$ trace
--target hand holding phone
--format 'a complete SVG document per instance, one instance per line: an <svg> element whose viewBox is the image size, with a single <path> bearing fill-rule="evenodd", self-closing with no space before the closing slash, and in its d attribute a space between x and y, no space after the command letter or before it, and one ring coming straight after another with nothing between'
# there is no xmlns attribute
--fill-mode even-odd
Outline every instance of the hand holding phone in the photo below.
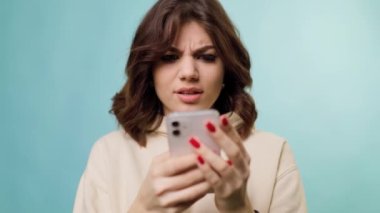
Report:
<svg viewBox="0 0 380 213"><path fill-rule="evenodd" d="M219 124L219 115L218 111L211 109L207 110L196 111L180 112L175 112L168 115L166 121L167 130L169 146L170 154L173 156L177 156L192 153L192 149L189 141L192 136L196 138L214 152L219 155L220 153L220 147L213 141L205 127L206 123L210 121L216 124Z"/></svg>

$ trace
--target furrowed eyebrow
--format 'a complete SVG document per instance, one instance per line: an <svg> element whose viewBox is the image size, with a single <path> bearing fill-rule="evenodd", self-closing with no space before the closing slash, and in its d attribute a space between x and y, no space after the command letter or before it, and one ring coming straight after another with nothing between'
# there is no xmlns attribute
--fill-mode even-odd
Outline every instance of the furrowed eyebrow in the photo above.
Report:
<svg viewBox="0 0 380 213"><path fill-rule="evenodd" d="M202 47L196 50L195 50L193 54L195 55L205 52L210 49L214 49L216 48L212 45L208 45L203 47Z"/></svg>
<svg viewBox="0 0 380 213"><path fill-rule="evenodd" d="M168 52L171 52L180 53L179 49L176 48L172 46L168 49Z"/></svg>
<svg viewBox="0 0 380 213"><path fill-rule="evenodd" d="M210 49L214 49L216 48L212 45L207 45L205 46L204 46L200 48L195 50L193 53L195 55L202 53ZM175 47L173 46L169 48L168 51L171 52L177 53L181 53L181 51Z"/></svg>

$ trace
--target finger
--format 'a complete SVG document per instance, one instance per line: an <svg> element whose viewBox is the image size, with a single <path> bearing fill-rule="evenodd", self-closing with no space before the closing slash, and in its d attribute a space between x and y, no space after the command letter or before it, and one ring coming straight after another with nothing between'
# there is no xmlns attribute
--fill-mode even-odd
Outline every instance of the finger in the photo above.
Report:
<svg viewBox="0 0 380 213"><path fill-rule="evenodd" d="M160 196L160 204L164 207L169 207L177 205L182 203L191 202L199 199L206 195L209 190L210 186L208 182L204 181L203 181L187 188L180 190L176 191L168 192Z"/></svg>
<svg viewBox="0 0 380 213"><path fill-rule="evenodd" d="M244 170L248 168L248 163L245 159L241 149L240 149L236 143L231 140L232 139L225 134L219 127L214 125L214 124L210 121L206 123L206 127L208 131L216 144L217 143L236 167L241 170Z"/></svg>
<svg viewBox="0 0 380 213"><path fill-rule="evenodd" d="M240 187L243 182L236 170L225 162L224 165L225 165L219 173L215 169L212 164L212 161L208 161L206 157L204 159L200 154L198 157L198 165L199 167L202 171L206 180L210 183L211 186L214 190L219 196L226 197L230 195L235 189L240 188Z"/></svg>
<svg viewBox="0 0 380 213"><path fill-rule="evenodd" d="M198 155L197 159L198 161L198 166L203 173L205 178L210 184L213 189L218 196L224 197L228 197L238 189L240 189L247 178L249 174L249 170L246 168L244 168L239 171L231 162L223 160L223 159L212 151L206 146L203 145L194 138L192 138L189 144L193 145L195 151Z"/></svg>
<svg viewBox="0 0 380 213"><path fill-rule="evenodd" d="M190 202L181 203L174 206L173 207L165 208L165 213L181 213L183 212L192 205L195 201L193 202L190 201Z"/></svg>
<svg viewBox="0 0 380 213"><path fill-rule="evenodd" d="M191 138L191 140L190 144L198 143L200 145L198 146L193 146L196 153L197 153L198 157L197 156L198 166L203 165L206 161L208 165L209 164L212 169L213 170L222 178L231 176L231 173L234 173L235 168L232 166L232 162L230 161L225 161L223 158L212 151L206 146L205 146L199 142L196 138ZM201 171L205 172L204 168L202 167ZM209 175L213 178L214 175ZM207 168L207 165L205 165L205 168Z"/></svg>
<svg viewBox="0 0 380 213"><path fill-rule="evenodd" d="M219 119L220 119L220 128L235 142L239 143L241 142L241 138L236 129L231 125L230 121L226 115L221 115Z"/></svg>
<svg viewBox="0 0 380 213"><path fill-rule="evenodd" d="M196 166L195 162L195 158L196 156L192 154L187 154L189 155L185 155L177 157L169 157L165 158L165 155L161 156L156 159L155 160L155 165L153 169L153 176L159 177L166 176L172 176L180 173L195 167Z"/></svg>
<svg viewBox="0 0 380 213"><path fill-rule="evenodd" d="M170 153L167 151L168 152L164 152L156 156L155 159L157 161L163 161L169 158L170 157Z"/></svg>
<svg viewBox="0 0 380 213"><path fill-rule="evenodd" d="M196 168L191 170L176 176L175 176L160 178L153 183L154 185L156 195L160 195L168 191L173 191L185 188L189 186L193 185L202 181L204 181L204 178L202 173L200 169Z"/></svg>
<svg viewBox="0 0 380 213"><path fill-rule="evenodd" d="M198 166L204 173L205 178L215 190L215 193L222 197L228 197L243 187L245 182L249 175L249 169L243 159L239 162L243 165L239 168L230 161L226 161L212 151L206 146L202 144L194 138L190 139L190 144L193 145L195 151L198 155Z"/></svg>
<svg viewBox="0 0 380 213"><path fill-rule="evenodd" d="M238 146L242 152L243 155L246 156L248 155L246 150L244 146L243 145L242 140L239 134L235 128L236 127L232 126L228 116L224 115L223 115L221 116L220 117L220 123L221 123L220 127L222 130L227 136L231 138L231 140L235 142Z"/></svg>
<svg viewBox="0 0 380 213"><path fill-rule="evenodd" d="M206 162L202 156L203 155L199 155L197 159L198 161L198 165L200 169L203 173L205 179L210 183L211 187L215 190L220 187L221 187L222 183L222 180L218 173L213 170L207 162L206 164Z"/></svg>

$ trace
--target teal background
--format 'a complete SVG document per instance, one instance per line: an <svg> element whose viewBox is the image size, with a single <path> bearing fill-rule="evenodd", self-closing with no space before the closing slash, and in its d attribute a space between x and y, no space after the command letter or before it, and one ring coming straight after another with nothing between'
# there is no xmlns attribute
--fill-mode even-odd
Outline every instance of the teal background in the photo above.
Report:
<svg viewBox="0 0 380 213"><path fill-rule="evenodd" d="M258 1L238 0L232 1L221 1L240 31L241 36L252 56L254 85L252 91L258 106L259 116L257 127L286 137L294 150L303 178L310 212L322 213L327 212L380 212L380 181L378 123L380 119L379 79L380 75L380 2L373 0L329 0L307 1L296 0L282 1L278 0ZM121 87L125 79L123 71L132 36L143 15L155 1L106 0L1 0L0 5L0 125L0 212L71 212L77 185L92 145L99 137L116 128L116 120L108 113L111 103L111 98Z"/></svg>

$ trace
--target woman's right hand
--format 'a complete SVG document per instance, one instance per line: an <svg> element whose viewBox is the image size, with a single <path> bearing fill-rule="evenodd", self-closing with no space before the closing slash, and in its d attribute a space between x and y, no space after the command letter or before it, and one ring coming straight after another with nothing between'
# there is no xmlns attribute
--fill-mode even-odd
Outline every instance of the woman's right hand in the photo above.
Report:
<svg viewBox="0 0 380 213"><path fill-rule="evenodd" d="M140 190L129 212L180 212L186 209L209 192L211 188L208 182L204 178L202 173L197 166L196 154L191 154L178 157L170 157L169 153L164 153L154 158L147 175L141 186Z"/></svg>

